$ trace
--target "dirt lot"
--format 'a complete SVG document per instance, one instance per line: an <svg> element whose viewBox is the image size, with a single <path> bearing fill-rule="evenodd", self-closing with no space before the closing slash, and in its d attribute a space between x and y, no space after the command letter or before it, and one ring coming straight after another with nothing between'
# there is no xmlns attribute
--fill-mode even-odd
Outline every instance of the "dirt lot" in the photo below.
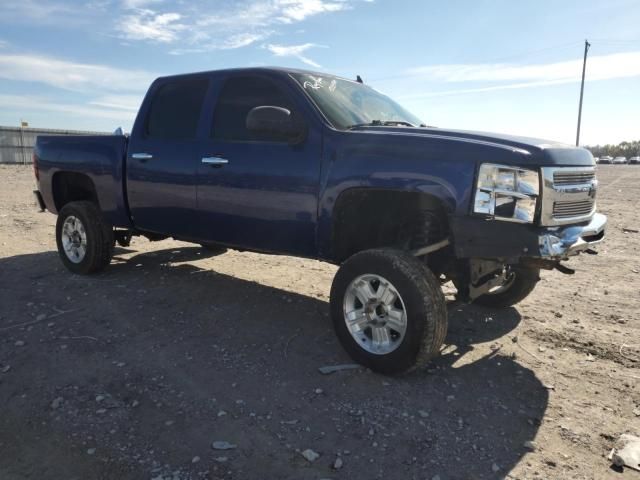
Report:
<svg viewBox="0 0 640 480"><path fill-rule="evenodd" d="M118 249L113 263L105 273L90 277L73 276L64 269L55 252L54 215L36 212L31 196L33 183L30 167L0 166L0 479L377 479L640 479L640 472L612 470L605 457L616 437L623 432L640 434L640 341L639 337L640 243L640 166L601 166L600 210L609 215L608 237L598 256L585 255L569 263L578 270L573 277L547 271L533 295L517 307L498 312L470 306L450 305L450 329L443 355L426 370L399 377L383 377L360 368L322 376L317 367L351 362L335 339L328 316L328 294L335 267L309 260L233 252L211 258L197 246L171 241L153 243L136 238L129 249ZM311 464L299 452L312 449L321 456ZM229 441L235 449L213 450L213 441Z"/></svg>

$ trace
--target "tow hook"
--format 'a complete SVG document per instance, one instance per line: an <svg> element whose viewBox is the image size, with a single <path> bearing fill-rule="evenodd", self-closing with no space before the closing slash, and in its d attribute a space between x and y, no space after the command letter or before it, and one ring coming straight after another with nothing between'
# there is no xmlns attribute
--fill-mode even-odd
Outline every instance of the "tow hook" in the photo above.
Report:
<svg viewBox="0 0 640 480"><path fill-rule="evenodd" d="M571 275L575 274L575 270L570 268L566 266L561 264L562 263L558 263L555 265L555 269L556 269L562 273L564 274Z"/></svg>

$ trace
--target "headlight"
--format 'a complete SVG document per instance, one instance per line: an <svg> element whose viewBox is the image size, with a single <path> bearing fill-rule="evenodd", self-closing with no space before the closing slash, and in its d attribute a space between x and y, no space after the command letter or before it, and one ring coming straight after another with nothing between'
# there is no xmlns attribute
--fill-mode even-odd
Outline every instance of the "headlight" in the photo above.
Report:
<svg viewBox="0 0 640 480"><path fill-rule="evenodd" d="M494 164L482 164L479 171L474 203L474 213L489 215L497 219L526 223L530 223L534 221L540 181L538 172L521 168Z"/></svg>

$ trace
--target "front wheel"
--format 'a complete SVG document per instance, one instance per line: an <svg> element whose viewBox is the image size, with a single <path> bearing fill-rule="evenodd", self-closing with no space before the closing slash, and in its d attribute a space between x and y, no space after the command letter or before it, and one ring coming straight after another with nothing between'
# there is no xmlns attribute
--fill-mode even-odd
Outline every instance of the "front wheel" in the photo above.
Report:
<svg viewBox="0 0 640 480"><path fill-rule="evenodd" d="M110 262L113 253L114 239L112 227L105 222L99 209L94 203L86 201L77 201L66 204L59 213L56 224L56 241L59 254L64 265L71 271L78 274L90 274L104 269Z"/></svg>
<svg viewBox="0 0 640 480"><path fill-rule="evenodd" d="M518 266L508 266L505 278L505 282L501 285L475 299L474 303L493 308L503 308L515 305L525 299L534 289L540 278L538 268Z"/></svg>
<svg viewBox="0 0 640 480"><path fill-rule="evenodd" d="M405 371L413 367L421 367L437 354L445 338L447 327L447 316L445 299L437 279L419 260L404 251L381 249L361 252L348 259L339 269L334 279L331 290L331 311L334 328L343 347L355 361L380 373L396 373Z"/></svg>

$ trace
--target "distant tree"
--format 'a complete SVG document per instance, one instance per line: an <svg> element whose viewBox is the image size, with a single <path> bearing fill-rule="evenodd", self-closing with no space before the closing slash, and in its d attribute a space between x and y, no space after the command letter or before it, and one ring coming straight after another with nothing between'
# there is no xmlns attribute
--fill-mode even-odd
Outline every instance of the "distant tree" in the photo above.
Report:
<svg viewBox="0 0 640 480"><path fill-rule="evenodd" d="M605 145L587 146L586 148L591 151L592 155L595 157L610 156L612 157L623 156L628 158L634 156L640 156L640 139L635 141L624 141L616 145L609 144Z"/></svg>

